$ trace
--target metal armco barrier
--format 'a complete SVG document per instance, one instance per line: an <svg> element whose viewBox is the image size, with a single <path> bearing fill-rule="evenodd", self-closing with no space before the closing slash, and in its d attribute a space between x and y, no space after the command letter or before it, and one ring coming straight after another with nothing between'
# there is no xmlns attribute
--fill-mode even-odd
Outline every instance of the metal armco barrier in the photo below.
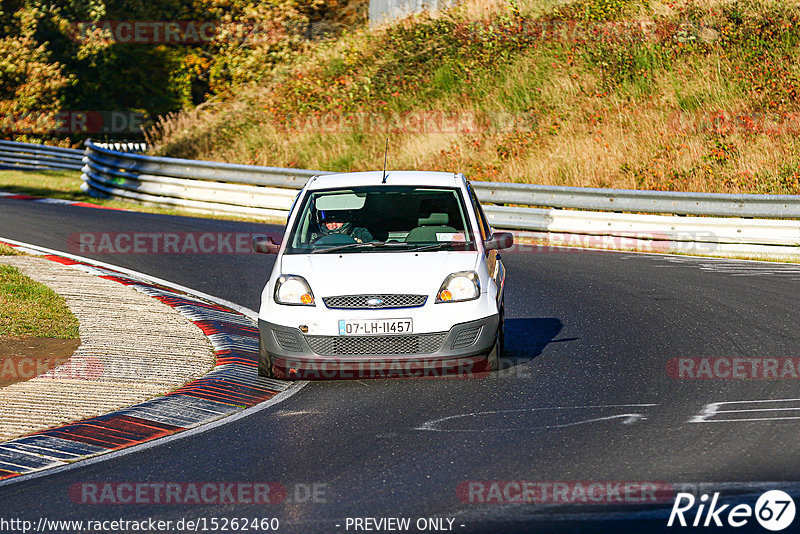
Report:
<svg viewBox="0 0 800 534"><path fill-rule="evenodd" d="M153 157L110 150L87 140L87 149L82 170L83 190L92 195L109 197L114 196L145 203L182 208L205 213L242 215L284 220L297 193L310 177L326 172L300 169L287 169L170 158Z"/></svg>
<svg viewBox="0 0 800 534"><path fill-rule="evenodd" d="M0 140L0 167L11 167L25 169L70 170L81 170L83 153L79 150L55 147L51 146Z"/></svg>
<svg viewBox="0 0 800 534"><path fill-rule="evenodd" d="M800 258L800 219L800 203L800 196L776 195L742 195L601 189L486 182L473 182L473 186L485 209L490 222L494 227L531 232L605 236L628 236L641 239L666 240L676 243L713 243L737 246L758 246L760 251L781 249L781 256L794 255ZM205 213L244 215L284 221L298 191L311 176L329 174L323 171L266 167L148 156L114 150L87 140L82 170L82 189L92 195L123 198L144 203L181 208Z"/></svg>
<svg viewBox="0 0 800 534"><path fill-rule="evenodd" d="M620 236L640 239L644 238L674 242L718 243L796 246L800 243L800 220L749 219L730 217L698 217L598 212L485 205L484 210L492 227L541 232L603 236ZM800 247L795 251L800 257Z"/></svg>
<svg viewBox="0 0 800 534"><path fill-rule="evenodd" d="M682 215L764 218L800 218L800 196L788 195L726 194L637 190L621 190L509 183L475 182L473 186L481 201L490 203L533 205L550 207L622 212L666 213Z"/></svg>

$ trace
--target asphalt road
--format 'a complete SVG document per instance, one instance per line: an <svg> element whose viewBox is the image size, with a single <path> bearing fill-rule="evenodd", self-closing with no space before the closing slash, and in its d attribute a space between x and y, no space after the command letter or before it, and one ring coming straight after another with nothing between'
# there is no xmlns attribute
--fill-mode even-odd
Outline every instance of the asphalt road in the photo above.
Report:
<svg viewBox="0 0 800 534"><path fill-rule="evenodd" d="M800 345L799 266L549 248L503 253L509 272L506 300L508 354L503 372L482 379L418 379L314 382L280 404L212 430L78 469L0 487L0 518L97 519L277 517L281 532L354 532L346 518L376 517L439 518L453 518L453 532L545 532L688 531L692 528L665 528L672 498L657 506L632 502L587 504L556 502L542 505L469 502L458 488L476 481L534 481L550 483L601 482L643 481L677 489L698 485L699 493L720 492L723 502L753 504L767 481L795 495L800 473L800 383L795 380L676 380L667 373L669 359L691 357L798 357ZM71 252L67 238L79 232L280 232L281 228L247 223L112 211L0 199L0 236ZM82 255L158 276L255 309L273 258L251 254L86 254ZM76 483L103 482L279 482L289 491L289 500L273 505L90 505L73 503L67 491ZM738 531L766 532L752 519ZM317 499L306 499L306 489L317 484Z"/></svg>

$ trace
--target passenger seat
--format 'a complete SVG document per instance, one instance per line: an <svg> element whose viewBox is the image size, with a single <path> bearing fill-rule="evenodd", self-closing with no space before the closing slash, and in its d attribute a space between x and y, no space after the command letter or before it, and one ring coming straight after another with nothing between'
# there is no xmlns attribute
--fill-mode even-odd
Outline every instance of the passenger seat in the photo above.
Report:
<svg viewBox="0 0 800 534"><path fill-rule="evenodd" d="M420 217L418 220L418 226L410 231L405 240L406 243L429 242L435 243L439 241L436 235L438 233L457 233L456 229L448 225L449 221L449 217L447 213L443 213L435 212L426 217Z"/></svg>

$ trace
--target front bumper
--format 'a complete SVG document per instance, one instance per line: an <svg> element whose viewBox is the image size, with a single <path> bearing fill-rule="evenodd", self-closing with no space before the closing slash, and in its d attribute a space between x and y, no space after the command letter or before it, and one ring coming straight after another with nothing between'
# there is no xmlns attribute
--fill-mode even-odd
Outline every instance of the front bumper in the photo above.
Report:
<svg viewBox="0 0 800 534"><path fill-rule="evenodd" d="M486 356L493 346L500 316L496 314L482 319L457 324L444 332L382 336L317 336L304 334L297 328L279 325L259 319L261 366L271 366L275 377L310 379L355 378L422 377L480 374L487 372Z"/></svg>

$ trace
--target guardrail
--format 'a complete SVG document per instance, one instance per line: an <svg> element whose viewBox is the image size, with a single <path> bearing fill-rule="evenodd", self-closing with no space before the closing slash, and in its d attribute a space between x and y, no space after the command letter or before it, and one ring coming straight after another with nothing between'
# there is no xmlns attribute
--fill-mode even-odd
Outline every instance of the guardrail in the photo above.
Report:
<svg viewBox="0 0 800 534"><path fill-rule="evenodd" d="M637 190L622 190L509 183L475 182L473 186L482 202L509 204L536 205L549 207L621 212L665 213L681 215L763 218L800 218L800 196L755 194L726 194Z"/></svg>
<svg viewBox="0 0 800 534"><path fill-rule="evenodd" d="M618 236L675 243L704 243L754 246L750 250L760 254L781 249L782 254L800 257L800 221L786 219L800 219L800 196L776 195L741 195L600 189L486 182L472 182L493 227L524 231L545 238L555 233L597 236ZM176 207L211 214L244 215L284 222L297 192L311 176L329 174L323 171L254 166L204 161L157 157L115 150L87 140L82 169L82 190L96 196L117 197L148 204Z"/></svg>
<svg viewBox="0 0 800 534"><path fill-rule="evenodd" d="M598 189L502 183L472 182L491 223L494 227L544 233L622 236L684 242L795 246L800 245L800 222L751 218L800 218L800 196L741 195ZM120 153L102 148L88 141L84 171L85 190L93 194L116 196L147 203L176 206L211 213L249 215L284 220L296 193L311 176L327 174L322 171L251 166Z"/></svg>
<svg viewBox="0 0 800 534"><path fill-rule="evenodd" d="M82 190L96 196L114 196L149 204L178 207L205 213L243 215L269 218L273 220L284 220L298 191L313 176L327 173L322 171L276 168L148 156L109 150L87 140L82 179Z"/></svg>
<svg viewBox="0 0 800 534"><path fill-rule="evenodd" d="M0 166L27 169L68 170L80 170L82 166L83 151L72 149L55 147L51 146L17 142L0 140Z"/></svg>

